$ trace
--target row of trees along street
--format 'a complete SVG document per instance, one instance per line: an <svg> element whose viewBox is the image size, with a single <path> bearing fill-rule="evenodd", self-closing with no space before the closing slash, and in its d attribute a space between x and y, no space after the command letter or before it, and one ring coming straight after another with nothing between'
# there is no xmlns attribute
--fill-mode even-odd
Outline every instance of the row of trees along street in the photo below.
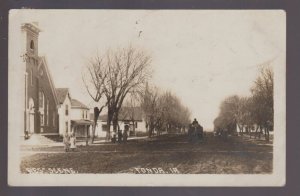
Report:
<svg viewBox="0 0 300 196"><path fill-rule="evenodd" d="M114 132L118 131L118 123L119 113L126 97L137 97L141 106L144 111L146 122L149 132L149 136L152 136L154 130L167 130L173 127L181 128L189 122L190 112L181 104L179 99L170 92L160 93L157 88L149 89L147 85L152 73L151 64L151 56L144 50L130 46L125 48L120 48L113 50L108 50L104 53L89 59L86 69L82 76L83 82L91 98L102 106L94 108L94 125L96 125L98 117L104 108L107 107L107 132L106 139L109 140L111 131L110 128L112 123ZM93 125L92 142L94 141L95 129Z"/></svg>
<svg viewBox="0 0 300 196"><path fill-rule="evenodd" d="M183 105L180 100L177 96L168 91L162 92L156 87L149 88L148 84L145 90L143 94L142 93L141 105L145 115L146 124L148 128L150 138L156 130L158 135L164 130L168 132L172 130L180 129L178 130L186 129L190 122L191 114L188 108Z"/></svg>
<svg viewBox="0 0 300 196"><path fill-rule="evenodd" d="M267 65L260 68L260 74L255 81L251 89L251 96L247 97L240 97L236 95L231 96L222 101L220 108L220 112L218 116L214 121L214 128L217 133L224 133L233 134L236 130L238 126L241 134L246 133L251 135L254 130L254 137L259 139L264 132L266 141L269 141L269 131L273 131L273 120L274 116L273 101L273 76L274 78L273 70Z"/></svg>

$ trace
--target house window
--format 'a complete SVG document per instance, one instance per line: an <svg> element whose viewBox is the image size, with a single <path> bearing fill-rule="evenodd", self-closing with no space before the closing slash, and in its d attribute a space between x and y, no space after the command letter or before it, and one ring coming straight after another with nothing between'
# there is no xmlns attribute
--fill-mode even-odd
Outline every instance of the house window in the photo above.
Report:
<svg viewBox="0 0 300 196"><path fill-rule="evenodd" d="M67 126L65 128L67 134L68 132L68 122L65 122L65 126Z"/></svg>
<svg viewBox="0 0 300 196"><path fill-rule="evenodd" d="M84 110L82 110L82 119L84 119Z"/></svg>
<svg viewBox="0 0 300 196"><path fill-rule="evenodd" d="M39 107L42 108L44 107L44 94L41 90L39 93Z"/></svg>
<svg viewBox="0 0 300 196"><path fill-rule="evenodd" d="M135 128L138 128L138 125L137 127L138 123L136 121L135 124Z"/></svg>
<svg viewBox="0 0 300 196"><path fill-rule="evenodd" d="M68 116L69 112L69 110L68 105L65 105L65 115Z"/></svg>

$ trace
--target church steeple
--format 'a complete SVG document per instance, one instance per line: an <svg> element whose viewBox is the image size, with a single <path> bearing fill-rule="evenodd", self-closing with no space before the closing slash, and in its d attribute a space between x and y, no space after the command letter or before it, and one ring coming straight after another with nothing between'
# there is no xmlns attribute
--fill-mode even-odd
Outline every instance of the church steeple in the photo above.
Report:
<svg viewBox="0 0 300 196"><path fill-rule="evenodd" d="M38 24L36 23L25 23L23 24L22 25L22 30L24 34L25 32L25 43L24 54L26 54L30 57L38 57L38 40L39 32L41 32L42 31L38 28Z"/></svg>

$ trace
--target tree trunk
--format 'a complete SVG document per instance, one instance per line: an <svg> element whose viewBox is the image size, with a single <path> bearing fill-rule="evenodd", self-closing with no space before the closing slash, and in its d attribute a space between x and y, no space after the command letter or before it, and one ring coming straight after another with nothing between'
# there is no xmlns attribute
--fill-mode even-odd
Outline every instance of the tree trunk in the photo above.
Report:
<svg viewBox="0 0 300 196"><path fill-rule="evenodd" d="M133 121L133 134L136 135L135 132L136 125L134 119Z"/></svg>
<svg viewBox="0 0 300 196"><path fill-rule="evenodd" d="M259 135L259 140L261 137L261 135L263 131L261 126L259 126L260 130Z"/></svg>
<svg viewBox="0 0 300 196"><path fill-rule="evenodd" d="M111 138L110 130L111 126L112 118L112 114L111 110L108 110L107 121L107 130L106 137L106 141L109 141Z"/></svg>
<svg viewBox="0 0 300 196"><path fill-rule="evenodd" d="M94 124L92 126L92 132L91 143L93 144L95 136L95 131L97 123L97 121L94 121Z"/></svg>
<svg viewBox="0 0 300 196"><path fill-rule="evenodd" d="M243 125L239 125L238 123L238 125L240 136L243 128Z"/></svg>
<svg viewBox="0 0 300 196"><path fill-rule="evenodd" d="M154 127L152 122L150 122L149 131L149 137L152 137Z"/></svg>
<svg viewBox="0 0 300 196"><path fill-rule="evenodd" d="M113 130L116 134L119 130L118 119L118 112L114 112L116 113L113 115Z"/></svg>
<svg viewBox="0 0 300 196"><path fill-rule="evenodd" d="M255 132L255 140L257 137L258 129L259 127L257 125Z"/></svg>
<svg viewBox="0 0 300 196"><path fill-rule="evenodd" d="M265 138L268 143L269 141L269 132L268 128L265 128Z"/></svg>
<svg viewBox="0 0 300 196"><path fill-rule="evenodd" d="M106 141L109 141L111 137L110 132L111 121L109 119L107 122L107 130L106 137Z"/></svg>

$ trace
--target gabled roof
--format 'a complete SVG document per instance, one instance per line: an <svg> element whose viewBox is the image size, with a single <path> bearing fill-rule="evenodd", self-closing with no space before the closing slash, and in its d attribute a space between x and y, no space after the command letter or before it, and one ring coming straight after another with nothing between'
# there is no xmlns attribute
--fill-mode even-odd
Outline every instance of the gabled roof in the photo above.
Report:
<svg viewBox="0 0 300 196"><path fill-rule="evenodd" d="M39 58L39 62L38 66L41 66L43 64L45 68L47 76L49 79L49 81L52 93L53 94L56 105L59 105L57 96L55 88L51 74L48 68L48 63L47 65L46 57L42 56L40 57Z"/></svg>
<svg viewBox="0 0 300 196"><path fill-rule="evenodd" d="M68 96L69 90L68 88L67 88L56 88L56 91L59 104L63 104L63 102L65 101L67 94Z"/></svg>
<svg viewBox="0 0 300 196"><path fill-rule="evenodd" d="M143 119L143 112L141 107L122 107L119 113L119 121L133 121L131 120L138 121L142 121ZM102 114L104 115L100 115L98 119L102 121L107 121L107 114ZM91 115L90 116L92 121L94 117L94 115Z"/></svg>
<svg viewBox="0 0 300 196"><path fill-rule="evenodd" d="M71 107L74 108L89 109L88 107L79 101L75 99L71 99Z"/></svg>

